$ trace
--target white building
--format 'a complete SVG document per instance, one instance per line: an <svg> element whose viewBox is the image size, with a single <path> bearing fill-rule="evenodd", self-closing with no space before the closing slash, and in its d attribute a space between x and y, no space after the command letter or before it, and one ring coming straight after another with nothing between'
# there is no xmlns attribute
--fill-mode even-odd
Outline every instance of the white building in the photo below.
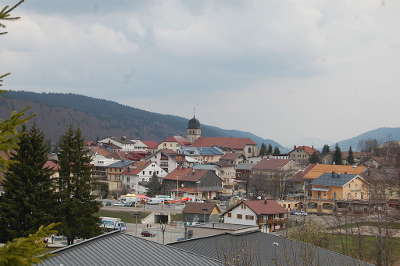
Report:
<svg viewBox="0 0 400 266"><path fill-rule="evenodd" d="M147 161L150 161L156 163L161 168L168 173L172 172L174 170L178 167L178 164L176 158L176 152L172 150L164 149L165 150L160 150L153 154L149 157L146 158Z"/></svg>
<svg viewBox="0 0 400 266"><path fill-rule="evenodd" d="M287 222L288 214L287 210L281 206L274 200L251 200L249 201L242 201L232 207L228 209L222 214L224 219L224 223L236 224L249 225L254 225L259 226L260 230L267 233L272 232L276 230L284 228Z"/></svg>
<svg viewBox="0 0 400 266"><path fill-rule="evenodd" d="M121 151L128 152L137 152L142 151L147 152L148 150L148 146L140 140L129 140L125 137L118 138L114 137L108 137L98 142L106 145L109 144L115 145L121 149Z"/></svg>

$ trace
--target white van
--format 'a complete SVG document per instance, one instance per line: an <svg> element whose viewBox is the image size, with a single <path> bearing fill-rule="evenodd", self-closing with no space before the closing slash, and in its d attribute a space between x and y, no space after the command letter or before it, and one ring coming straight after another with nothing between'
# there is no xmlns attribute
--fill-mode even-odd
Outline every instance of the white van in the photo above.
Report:
<svg viewBox="0 0 400 266"><path fill-rule="evenodd" d="M115 231L113 230L126 231L127 229L126 224L123 222L122 222L120 218L106 217L100 217L101 223L100 227L106 230L104 231Z"/></svg>

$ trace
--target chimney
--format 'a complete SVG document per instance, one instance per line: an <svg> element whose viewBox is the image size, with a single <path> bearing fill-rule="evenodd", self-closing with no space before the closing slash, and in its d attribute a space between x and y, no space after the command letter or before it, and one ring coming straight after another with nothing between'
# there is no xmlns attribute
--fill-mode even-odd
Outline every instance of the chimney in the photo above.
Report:
<svg viewBox="0 0 400 266"><path fill-rule="evenodd" d="M332 178L336 177L335 176L335 172L333 170L331 174Z"/></svg>
<svg viewBox="0 0 400 266"><path fill-rule="evenodd" d="M267 202L267 199L264 199L264 203L266 206Z"/></svg>
<svg viewBox="0 0 400 266"><path fill-rule="evenodd" d="M294 151L296 149L296 145L294 145Z"/></svg>

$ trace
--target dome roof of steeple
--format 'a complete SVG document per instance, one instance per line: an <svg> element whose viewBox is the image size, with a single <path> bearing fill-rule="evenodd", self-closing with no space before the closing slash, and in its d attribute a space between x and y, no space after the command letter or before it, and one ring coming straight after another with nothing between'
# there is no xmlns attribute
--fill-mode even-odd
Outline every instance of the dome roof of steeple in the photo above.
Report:
<svg viewBox="0 0 400 266"><path fill-rule="evenodd" d="M188 124L187 129L200 129L201 126L199 120L198 120L194 117L188 121Z"/></svg>

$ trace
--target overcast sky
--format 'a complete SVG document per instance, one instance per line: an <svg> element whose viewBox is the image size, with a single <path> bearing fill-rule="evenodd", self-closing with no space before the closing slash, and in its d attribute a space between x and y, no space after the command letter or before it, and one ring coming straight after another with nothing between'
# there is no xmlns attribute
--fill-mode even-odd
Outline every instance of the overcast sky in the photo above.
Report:
<svg viewBox="0 0 400 266"><path fill-rule="evenodd" d="M53 92L70 92L108 99L147 110L186 117L192 117L194 106L200 122L225 128L250 131L265 138L271 138L285 144L294 144L307 137L336 141L382 126L400 126L399 104L400 90L400 33L400 0L229 0L225 1L189 0L176 1L126 0L28 0L13 14L23 16L20 21L6 24L10 33L0 39L0 72L10 71L14 74L6 80L6 88ZM11 4L17 1L0 0Z"/></svg>

